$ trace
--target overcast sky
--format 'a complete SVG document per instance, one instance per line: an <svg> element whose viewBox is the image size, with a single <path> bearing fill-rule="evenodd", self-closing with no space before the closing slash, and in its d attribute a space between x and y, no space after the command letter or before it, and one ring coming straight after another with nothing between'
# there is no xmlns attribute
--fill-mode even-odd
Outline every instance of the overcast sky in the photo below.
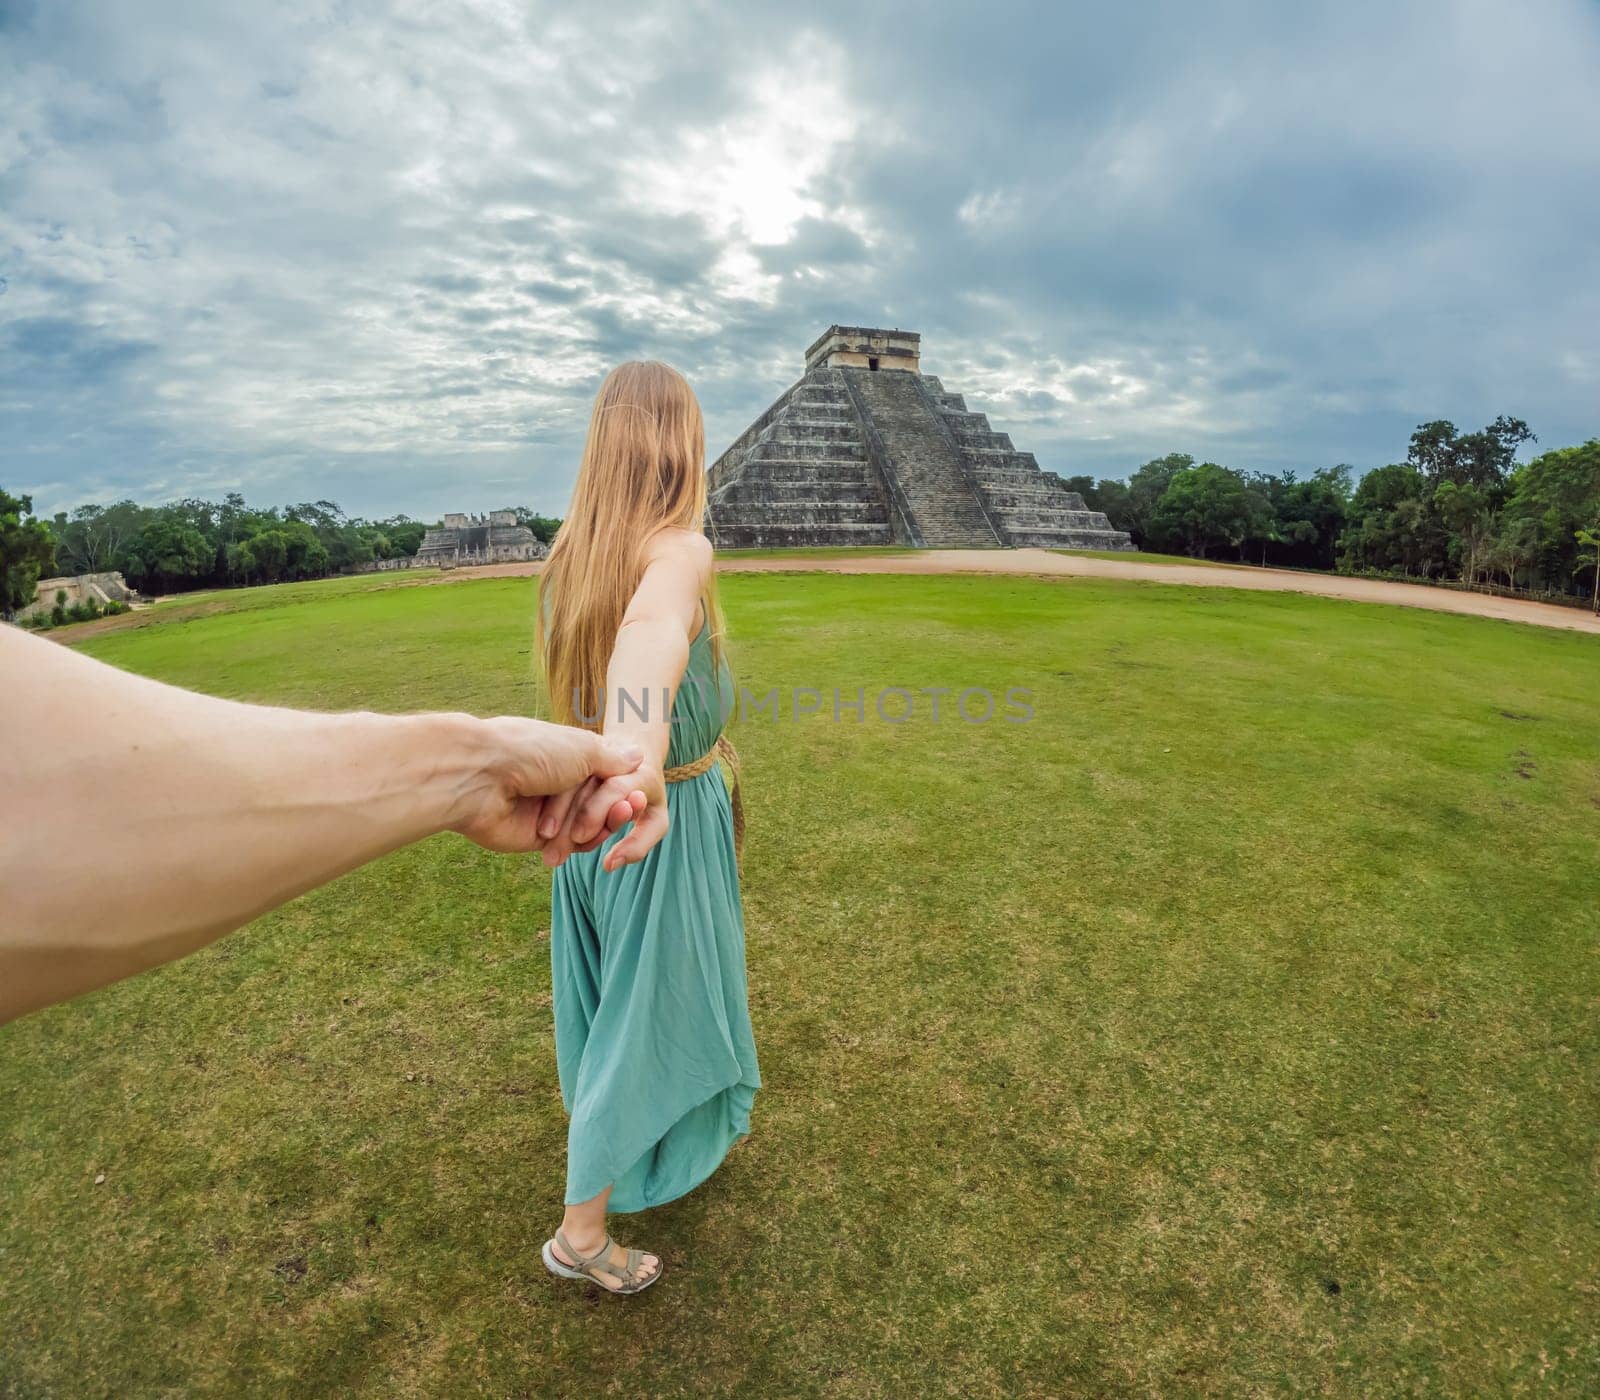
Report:
<svg viewBox="0 0 1600 1400"><path fill-rule="evenodd" d="M1600 7L1588 0L1300 5L646 4L427 3L0 0L0 486L32 492L42 513L85 501L242 492L257 505L330 497L357 514L565 505L589 402L607 367L634 356L677 364L701 394L713 457L800 372L804 347L833 320L921 331L925 367L1062 474L1124 475L1145 458L1176 449L1253 470L1400 459L1413 424L1441 416L1475 428L1503 411L1525 417L1547 447L1600 434Z"/></svg>

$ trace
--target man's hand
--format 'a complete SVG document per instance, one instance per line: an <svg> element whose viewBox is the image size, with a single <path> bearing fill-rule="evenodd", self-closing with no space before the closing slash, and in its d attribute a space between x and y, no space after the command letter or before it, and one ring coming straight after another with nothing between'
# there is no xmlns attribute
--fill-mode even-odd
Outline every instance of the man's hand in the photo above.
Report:
<svg viewBox="0 0 1600 1400"><path fill-rule="evenodd" d="M530 719L503 717L479 722L485 740L480 774L464 785L449 826L478 844L496 852L530 852L547 844L540 831L553 805L559 805L564 817L576 794L594 785L596 779L620 780L623 788L636 787L628 778L639 766L643 752L635 745L620 745L585 730ZM608 828L593 839L597 841L633 818L643 801L629 802L626 790L601 817Z"/></svg>

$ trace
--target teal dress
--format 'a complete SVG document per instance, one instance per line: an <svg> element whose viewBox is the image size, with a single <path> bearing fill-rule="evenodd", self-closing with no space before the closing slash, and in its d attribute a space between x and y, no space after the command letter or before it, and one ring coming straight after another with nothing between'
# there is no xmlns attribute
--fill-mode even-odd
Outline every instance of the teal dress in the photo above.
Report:
<svg viewBox="0 0 1600 1400"><path fill-rule="evenodd" d="M553 1003L559 1087L569 1118L566 1204L587 1201L611 1185L610 1211L633 1212L665 1203L690 1191L713 1173L735 1141L747 1132L760 1076L748 1007L743 920L729 796L719 762L698 777L667 785L670 830L643 861L606 874L601 868L602 855L623 833L617 833L594 851L572 856L554 873L551 942ZM668 767L691 763L712 748L733 705L733 682L725 662L717 666L706 625L692 644L685 677L674 700Z"/></svg>

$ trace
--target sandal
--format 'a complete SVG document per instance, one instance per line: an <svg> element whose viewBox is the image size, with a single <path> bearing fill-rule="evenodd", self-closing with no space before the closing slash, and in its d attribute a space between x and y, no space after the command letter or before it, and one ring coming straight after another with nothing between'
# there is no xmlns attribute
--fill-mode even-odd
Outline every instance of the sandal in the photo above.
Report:
<svg viewBox="0 0 1600 1400"><path fill-rule="evenodd" d="M646 1276L642 1274L644 1252L635 1248L628 1248L626 1268L610 1263L609 1255L614 1243L609 1233L600 1248L587 1257L572 1247L562 1231L558 1228L553 1240L546 1241L542 1249L542 1257L547 1268L551 1273L566 1279L593 1281L606 1292L626 1295L641 1292L660 1278L664 1266L659 1261L654 1272ZM575 1266L566 1265L553 1253L555 1245L577 1262ZM598 1275L602 1272L622 1281L614 1287L601 1281Z"/></svg>

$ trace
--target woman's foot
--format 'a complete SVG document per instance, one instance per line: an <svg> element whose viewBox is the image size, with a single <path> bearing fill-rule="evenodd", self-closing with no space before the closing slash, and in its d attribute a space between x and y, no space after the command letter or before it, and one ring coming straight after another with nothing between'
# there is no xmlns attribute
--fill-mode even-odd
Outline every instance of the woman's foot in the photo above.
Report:
<svg viewBox="0 0 1600 1400"><path fill-rule="evenodd" d="M571 1257L574 1252L580 1253L586 1261L605 1243L607 1235L603 1228L586 1234L567 1225L548 1245L556 1260L569 1269L580 1268L580 1261ZM626 1275L631 1251L613 1242L611 1248L601 1261L614 1266L616 1273L596 1268L591 1276L595 1282L615 1293L628 1286ZM660 1260L652 1254L643 1254L639 1259L635 1276L639 1287L660 1271Z"/></svg>

